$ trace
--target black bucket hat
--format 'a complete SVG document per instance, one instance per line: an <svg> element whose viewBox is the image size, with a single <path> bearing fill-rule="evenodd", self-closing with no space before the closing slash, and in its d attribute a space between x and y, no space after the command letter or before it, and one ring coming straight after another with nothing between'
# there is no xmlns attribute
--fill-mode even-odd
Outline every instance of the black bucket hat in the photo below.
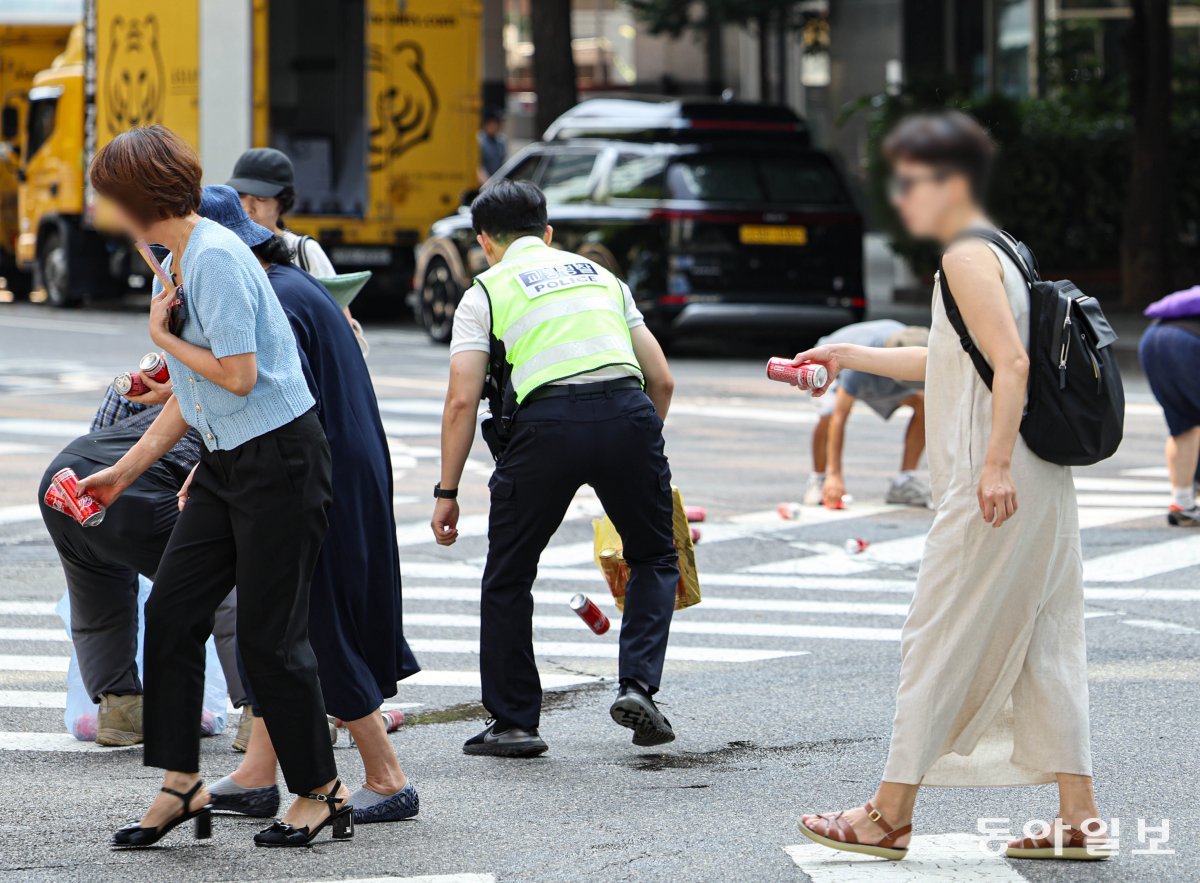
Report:
<svg viewBox="0 0 1200 883"><path fill-rule="evenodd" d="M265 198L278 196L284 189L294 187L294 167L288 156L280 151L272 148L254 148L244 152L236 162L232 176L226 183L240 194L245 194Z"/></svg>

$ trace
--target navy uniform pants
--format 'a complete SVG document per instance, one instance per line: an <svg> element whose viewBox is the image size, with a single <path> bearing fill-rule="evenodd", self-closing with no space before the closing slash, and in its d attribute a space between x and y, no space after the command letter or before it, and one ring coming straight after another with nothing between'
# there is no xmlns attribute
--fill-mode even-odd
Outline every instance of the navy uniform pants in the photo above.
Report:
<svg viewBox="0 0 1200 883"><path fill-rule="evenodd" d="M660 684L679 574L672 532L671 472L664 450L661 422L650 399L639 388L614 389L611 383L570 386L571 396L530 400L518 412L510 442L490 482L489 550L482 583L481 620L481 672L483 704L502 727L538 728L542 695L532 642L533 587L540 555L561 523L578 488L591 484L622 538L630 573L620 636L619 677L637 679L656 691ZM605 585L597 573L597 586Z"/></svg>

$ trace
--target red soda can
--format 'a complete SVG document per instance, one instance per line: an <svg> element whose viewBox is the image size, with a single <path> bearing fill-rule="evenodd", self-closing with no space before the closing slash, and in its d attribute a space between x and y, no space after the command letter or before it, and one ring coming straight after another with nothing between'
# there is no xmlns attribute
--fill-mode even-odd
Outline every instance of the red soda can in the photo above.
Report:
<svg viewBox="0 0 1200 883"><path fill-rule="evenodd" d="M576 612L594 633L598 635L606 634L610 627L610 622L606 615L601 611L599 607L582 593L578 593L571 598L569 604L572 610Z"/></svg>
<svg viewBox="0 0 1200 883"><path fill-rule="evenodd" d="M801 517L802 507L800 503L796 502L782 502L777 505L777 512L780 518L784 520L794 520Z"/></svg>
<svg viewBox="0 0 1200 883"><path fill-rule="evenodd" d="M694 544L700 541L701 536L701 532L698 528L690 527L689 529L692 542Z"/></svg>
<svg viewBox="0 0 1200 883"><path fill-rule="evenodd" d="M767 364L767 374L768 378L776 381L788 383L797 387L802 390L820 389L825 386L828 380L828 370L822 365L815 363L809 363L798 366L792 365L790 359L778 357L772 357Z"/></svg>
<svg viewBox="0 0 1200 883"><path fill-rule="evenodd" d="M55 474L46 495L46 504L70 516L84 527L96 526L103 521L105 510L94 498L87 494L79 494L77 490L78 478L73 469L66 467Z"/></svg>
<svg viewBox="0 0 1200 883"><path fill-rule="evenodd" d="M165 359L159 352L150 352L143 356L139 363L139 371L159 383L163 383L170 379L168 367Z"/></svg>
<svg viewBox="0 0 1200 883"><path fill-rule="evenodd" d="M405 715L403 711L399 709L394 709L380 712L385 724L386 732L391 733L399 729L405 723Z"/></svg>
<svg viewBox="0 0 1200 883"><path fill-rule="evenodd" d="M142 379L139 373L133 372L123 372L115 377L112 384L115 391L122 396L140 396L150 391Z"/></svg>
<svg viewBox="0 0 1200 883"><path fill-rule="evenodd" d="M860 554L868 548L869 544L867 540L860 538L850 538L845 541L844 547L847 554L852 555Z"/></svg>
<svg viewBox="0 0 1200 883"><path fill-rule="evenodd" d="M706 521L706 508L699 506L689 506L685 508L686 520L690 523L699 523Z"/></svg>

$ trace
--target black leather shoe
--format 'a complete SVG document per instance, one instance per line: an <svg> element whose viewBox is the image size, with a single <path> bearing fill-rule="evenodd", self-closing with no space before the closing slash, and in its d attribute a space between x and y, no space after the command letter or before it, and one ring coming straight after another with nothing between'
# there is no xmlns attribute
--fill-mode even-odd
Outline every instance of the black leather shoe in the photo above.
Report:
<svg viewBox="0 0 1200 883"><path fill-rule="evenodd" d="M634 730L634 735L632 741L634 745L646 747L665 744L675 740L675 735L669 721L658 708L651 697L635 681L625 680L621 684L617 698L610 709L610 714L614 721L622 726Z"/></svg>
<svg viewBox="0 0 1200 883"><path fill-rule="evenodd" d="M489 720L487 727L481 732L463 744L463 753L470 755L482 755L515 758L532 758L545 753L549 746L541 739L536 730L529 731L514 727L500 728L495 720Z"/></svg>

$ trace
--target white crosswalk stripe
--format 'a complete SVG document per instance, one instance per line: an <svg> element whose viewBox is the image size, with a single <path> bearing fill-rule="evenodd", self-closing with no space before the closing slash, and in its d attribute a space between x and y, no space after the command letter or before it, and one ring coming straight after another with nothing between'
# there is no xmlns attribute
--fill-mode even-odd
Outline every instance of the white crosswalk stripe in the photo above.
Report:
<svg viewBox="0 0 1200 883"><path fill-rule="evenodd" d="M784 521L772 508L704 523L699 551L704 600L698 607L678 613L673 621L667 668L743 665L758 663L803 665L805 655L834 652L838 644L858 642L897 643L924 546L923 520L913 520L907 534L874 541L862 555L848 555L834 536L873 536L897 509L858 502L842 511L806 507L798 520ZM425 670L401 684L398 704L450 705L475 698L478 691L479 586L483 563L476 546L469 557L443 552L433 558L428 521L409 518L398 524L397 538L407 557L403 564L406 633ZM543 686L553 690L614 679L621 619L592 560L592 543L579 538L581 527L602 511L594 493L584 490L566 516L574 533L550 546L540 565L533 633ZM49 601L9 597L0 602L0 709L21 709L36 731L0 732L0 750L88 750L60 728L70 642ZM1183 572L1200 564L1200 541L1183 535L1147 546L1085 557L1087 614L1102 627L1156 630L1167 640L1196 633L1159 610L1143 614L1138 602L1198 603L1200 594ZM437 458L439 400L417 397L442 389L442 381L377 376L376 388L396 395L379 399L398 477ZM1101 529L1164 510L1169 484L1160 466L1125 470L1120 477L1079 476L1076 480L1083 529ZM0 454L49 453L86 429L84 421L0 416ZM803 423L809 418L721 403L681 403L675 412L682 420L708 418ZM610 615L612 630L596 637L566 607L576 590L588 593ZM774 551L735 569L706 565L731 544L757 540ZM0 527L36 531L39 507L29 503L0 507ZM486 516L470 514L459 523L463 536L482 537L486 532ZM468 468L485 475L491 467L482 456ZM401 495L398 507L419 501Z"/></svg>

